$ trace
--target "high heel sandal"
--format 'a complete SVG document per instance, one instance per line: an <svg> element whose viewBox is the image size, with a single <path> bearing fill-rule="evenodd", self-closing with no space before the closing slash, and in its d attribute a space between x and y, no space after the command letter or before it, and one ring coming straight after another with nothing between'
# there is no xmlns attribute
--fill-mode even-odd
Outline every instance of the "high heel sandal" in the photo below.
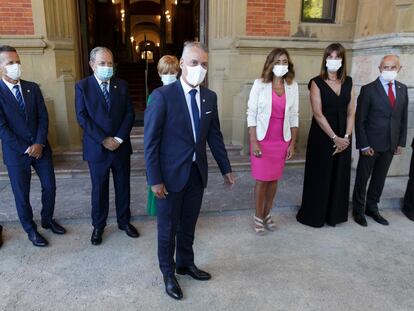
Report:
<svg viewBox="0 0 414 311"><path fill-rule="evenodd" d="M270 214L268 214L265 218L264 220L265 224L267 230L272 231L272 232L276 230L276 225L273 220Z"/></svg>
<svg viewBox="0 0 414 311"><path fill-rule="evenodd" d="M263 235L265 232L264 227L264 223L262 219L257 217L258 216L254 216L254 229L257 235Z"/></svg>

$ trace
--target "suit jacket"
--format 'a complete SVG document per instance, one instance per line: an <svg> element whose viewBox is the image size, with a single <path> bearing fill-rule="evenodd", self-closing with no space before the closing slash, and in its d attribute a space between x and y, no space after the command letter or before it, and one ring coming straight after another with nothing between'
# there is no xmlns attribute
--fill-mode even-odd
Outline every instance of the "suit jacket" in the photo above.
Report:
<svg viewBox="0 0 414 311"><path fill-rule="evenodd" d="M78 122L83 130L83 159L92 162L100 162L108 159L112 155L121 159L129 156L133 153L130 140L130 134L135 117L131 100L127 84L124 80L114 77L110 81L110 111L108 111L103 93L94 75L90 76L77 82L75 88L75 101L77 118ZM113 152L106 149L102 144L103 140L107 137L119 137L124 141L119 148Z"/></svg>
<svg viewBox="0 0 414 311"><path fill-rule="evenodd" d="M20 82L25 105L25 112L22 111L14 95L3 81L4 80L0 80L0 137L2 141L3 160L6 165L19 165L30 162L30 157L25 152L30 145L35 144L41 144L45 146L42 157L47 158L51 158L51 150L47 140L48 130L48 115L42 94L39 87L36 83L22 80Z"/></svg>
<svg viewBox="0 0 414 311"><path fill-rule="evenodd" d="M145 112L144 140L146 168L149 186L164 183L168 191L177 192L181 191L187 182L190 174L194 151L196 155L196 163L199 169L204 187L207 187L208 171L206 148L207 141L223 175L232 172L220 129L217 106L217 97L214 92L204 87L200 87L201 115L199 136L196 143L194 139L191 122L183 89L179 79L176 82L154 90L150 97L150 102Z"/></svg>
<svg viewBox="0 0 414 311"><path fill-rule="evenodd" d="M357 102L357 107L355 121L356 147L358 149L364 148L370 146L377 152L394 151L399 146L405 147L406 142L407 130L408 100L407 86L395 80L396 98L396 103L394 109L391 108L388 96L378 78L373 82L362 87Z"/></svg>
<svg viewBox="0 0 414 311"><path fill-rule="evenodd" d="M272 83L263 83L261 79L256 79L250 93L248 102L247 119L248 127L256 126L257 139L260 141L265 138L269 123L272 110ZM285 82L284 86L286 97L286 104L283 128L283 134L285 142L291 140L291 127L298 127L299 123L299 97L298 84L294 81L290 85Z"/></svg>

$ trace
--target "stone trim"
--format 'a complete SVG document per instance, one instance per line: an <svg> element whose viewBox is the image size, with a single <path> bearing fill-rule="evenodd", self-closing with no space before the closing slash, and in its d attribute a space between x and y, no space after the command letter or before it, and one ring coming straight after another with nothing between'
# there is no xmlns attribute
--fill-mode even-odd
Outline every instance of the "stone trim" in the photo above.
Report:
<svg viewBox="0 0 414 311"><path fill-rule="evenodd" d="M19 36L13 35L0 35L0 46L5 44L10 45L14 47L18 50L19 54L26 55L42 55L47 46L47 44L42 36L30 35Z"/></svg>

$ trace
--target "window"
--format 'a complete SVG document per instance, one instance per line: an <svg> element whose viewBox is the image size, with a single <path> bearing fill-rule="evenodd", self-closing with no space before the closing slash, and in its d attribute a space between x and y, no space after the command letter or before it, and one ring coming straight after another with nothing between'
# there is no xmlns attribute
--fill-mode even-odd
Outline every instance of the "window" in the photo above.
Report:
<svg viewBox="0 0 414 311"><path fill-rule="evenodd" d="M336 0L302 0L302 15L301 19L303 22L326 23L335 23Z"/></svg>

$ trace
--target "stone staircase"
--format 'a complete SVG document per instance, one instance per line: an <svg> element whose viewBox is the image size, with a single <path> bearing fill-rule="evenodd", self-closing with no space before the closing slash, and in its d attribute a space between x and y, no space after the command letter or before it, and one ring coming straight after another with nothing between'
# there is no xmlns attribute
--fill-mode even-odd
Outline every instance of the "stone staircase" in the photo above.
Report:
<svg viewBox="0 0 414 311"><path fill-rule="evenodd" d="M55 173L57 178L66 178L89 177L88 163L82 160L82 150L65 151L55 150L53 155L54 159ZM131 158L131 176L145 176L144 150L143 143L144 136L143 131L143 127L134 127L131 133L131 141L134 153ZM243 154L243 146L228 144L226 147L234 172L250 171L250 163L249 156ZM208 150L209 171L213 173L220 171L209 149ZM288 166L296 166L304 164L304 156L298 155L295 159L288 161ZM5 166L1 163L0 170L0 179L8 179L7 170Z"/></svg>

